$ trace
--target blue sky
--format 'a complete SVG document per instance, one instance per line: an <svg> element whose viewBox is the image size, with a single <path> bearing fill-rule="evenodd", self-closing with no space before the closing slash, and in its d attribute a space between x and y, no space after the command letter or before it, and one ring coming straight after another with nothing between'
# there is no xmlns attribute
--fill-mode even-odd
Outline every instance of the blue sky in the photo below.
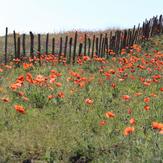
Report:
<svg viewBox="0 0 163 163"><path fill-rule="evenodd" d="M1 9L0 10L0 18L1 22L0 27L0 34L4 33L6 25L11 33L14 29L18 32L25 32L27 33L31 30L37 33L55 32L68 30L75 29L92 30L105 29L111 27L118 27L123 28L128 27L132 27L140 22L140 23L146 18L150 18L156 15L163 14L163 0L134 0L136 1L128 0L0 0Z"/></svg>

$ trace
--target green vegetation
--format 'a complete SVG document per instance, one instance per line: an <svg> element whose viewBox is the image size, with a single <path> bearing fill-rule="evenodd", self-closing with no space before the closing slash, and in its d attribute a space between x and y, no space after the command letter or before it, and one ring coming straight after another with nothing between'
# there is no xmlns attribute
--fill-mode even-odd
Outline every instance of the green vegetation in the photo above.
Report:
<svg viewBox="0 0 163 163"><path fill-rule="evenodd" d="M110 56L108 60L104 60L97 58L92 61L88 58L82 58L82 65L54 65L51 63L45 63L40 67L36 65L27 67L21 65L20 68L15 68L15 65L7 66L1 66L0 71L0 163L17 163L29 159L37 163L72 162L120 162L124 163L129 162L149 162L161 163L163 159L163 127L163 110L163 53L163 36L157 36L142 45L142 51L139 46L134 45L134 51L117 58ZM125 129L131 127L131 131L126 133ZM155 128L153 122L160 123Z"/></svg>

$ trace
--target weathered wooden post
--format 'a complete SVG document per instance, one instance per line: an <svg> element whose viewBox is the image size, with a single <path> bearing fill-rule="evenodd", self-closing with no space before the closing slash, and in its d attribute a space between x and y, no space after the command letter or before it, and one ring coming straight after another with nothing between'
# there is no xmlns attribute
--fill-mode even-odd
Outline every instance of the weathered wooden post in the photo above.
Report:
<svg viewBox="0 0 163 163"><path fill-rule="evenodd" d="M104 55L104 48L105 42L105 38L102 38L101 46L101 50L100 57L103 57Z"/></svg>
<svg viewBox="0 0 163 163"><path fill-rule="evenodd" d="M131 39L132 37L131 44L132 45L133 45L135 38L136 28L135 24L132 30L132 35Z"/></svg>
<svg viewBox="0 0 163 163"><path fill-rule="evenodd" d="M38 51L39 63L41 66L41 34L38 34Z"/></svg>
<svg viewBox="0 0 163 163"><path fill-rule="evenodd" d="M159 21L159 28L160 32L159 30L160 34L163 32L163 16L161 15L160 14Z"/></svg>
<svg viewBox="0 0 163 163"><path fill-rule="evenodd" d="M15 31L13 31L14 43L14 47L15 59L17 58L17 50L16 39L16 35Z"/></svg>
<svg viewBox="0 0 163 163"><path fill-rule="evenodd" d="M67 54L67 48L68 40L68 36L66 36L65 41L64 54L64 58L66 58Z"/></svg>
<svg viewBox="0 0 163 163"><path fill-rule="evenodd" d="M115 50L116 54L118 54L120 45L120 41L121 31L117 30L116 35L115 46Z"/></svg>
<svg viewBox="0 0 163 163"><path fill-rule="evenodd" d="M81 42L79 45L79 52L78 56L81 57L82 57L82 50L83 44Z"/></svg>
<svg viewBox="0 0 163 163"><path fill-rule="evenodd" d="M126 42L127 34L127 30L124 30L123 32L123 36L121 48L123 49L126 48Z"/></svg>
<svg viewBox="0 0 163 163"><path fill-rule="evenodd" d="M52 38L52 55L55 55L55 38Z"/></svg>
<svg viewBox="0 0 163 163"><path fill-rule="evenodd" d="M60 46L58 58L58 63L60 63L60 59L62 54L62 37L60 37Z"/></svg>
<svg viewBox="0 0 163 163"><path fill-rule="evenodd" d="M26 55L26 46L25 48L26 44L25 42L26 40L26 36L27 35L23 34L22 39L22 49L23 57L27 56Z"/></svg>
<svg viewBox="0 0 163 163"><path fill-rule="evenodd" d="M108 55L109 48L108 41L108 36L106 32L105 37L105 44L104 55Z"/></svg>
<svg viewBox="0 0 163 163"><path fill-rule="evenodd" d="M120 39L119 52L121 52L123 44L124 32L125 31L121 31L120 35Z"/></svg>
<svg viewBox="0 0 163 163"><path fill-rule="evenodd" d="M141 24L139 24L135 32L134 39L133 40L133 44L136 43L137 43L138 37L138 33L140 25Z"/></svg>
<svg viewBox="0 0 163 163"><path fill-rule="evenodd" d="M30 32L30 56L32 59L34 64L34 36L32 32Z"/></svg>
<svg viewBox="0 0 163 163"><path fill-rule="evenodd" d="M8 28L6 27L5 40L5 64L7 64L7 47L8 41L7 43L8 39Z"/></svg>
<svg viewBox="0 0 163 163"><path fill-rule="evenodd" d="M129 28L128 30L127 37L127 45L129 48L130 40L131 32Z"/></svg>
<svg viewBox="0 0 163 163"><path fill-rule="evenodd" d="M114 35L113 37L112 35L111 42L111 49L114 53L115 51L115 45L116 39L116 35Z"/></svg>
<svg viewBox="0 0 163 163"><path fill-rule="evenodd" d="M101 52L102 48L101 49L102 45L102 41L103 35L101 32L100 36L99 49L99 53L98 51L99 56L101 56Z"/></svg>
<svg viewBox="0 0 163 163"><path fill-rule="evenodd" d="M18 37L17 42L17 58L20 59L20 37Z"/></svg>
<svg viewBox="0 0 163 163"><path fill-rule="evenodd" d="M77 41L77 31L75 32L74 45L73 58L73 65L75 63L76 53Z"/></svg>
<svg viewBox="0 0 163 163"><path fill-rule="evenodd" d="M87 43L87 34L85 34L84 37L84 56L86 56Z"/></svg>
<svg viewBox="0 0 163 163"><path fill-rule="evenodd" d="M99 38L97 36L96 41L96 56L99 56L99 52L98 54L99 50L98 46L99 42Z"/></svg>
<svg viewBox="0 0 163 163"><path fill-rule="evenodd" d="M108 59L111 51L112 45L112 31L110 31L109 35L109 39L108 43L109 51L107 57Z"/></svg>
<svg viewBox="0 0 163 163"><path fill-rule="evenodd" d="M49 39L49 33L47 33L46 38L46 55L48 55L48 51Z"/></svg>
<svg viewBox="0 0 163 163"><path fill-rule="evenodd" d="M37 49L40 56L41 50L41 34L38 34L38 49Z"/></svg>
<svg viewBox="0 0 163 163"><path fill-rule="evenodd" d="M92 39L88 38L88 56L90 56L91 44L91 40Z"/></svg>
<svg viewBox="0 0 163 163"><path fill-rule="evenodd" d="M69 56L67 62L67 63L71 63L71 59L72 47L73 38L70 38L69 45Z"/></svg>
<svg viewBox="0 0 163 163"><path fill-rule="evenodd" d="M93 39L92 48L92 52L91 57L92 59L94 55L94 51L95 39L95 35L93 35Z"/></svg>

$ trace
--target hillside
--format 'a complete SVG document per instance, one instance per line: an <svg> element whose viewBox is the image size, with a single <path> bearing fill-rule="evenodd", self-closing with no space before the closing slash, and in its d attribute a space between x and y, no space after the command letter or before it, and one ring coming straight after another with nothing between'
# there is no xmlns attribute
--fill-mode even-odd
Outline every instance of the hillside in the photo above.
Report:
<svg viewBox="0 0 163 163"><path fill-rule="evenodd" d="M78 60L78 64L74 65L69 65L57 64L56 61L45 57L41 67L37 65L33 65L28 63L17 66L13 63L6 66L1 64L0 71L0 163L6 163L31 162L35 163L70 162L74 163L78 162L120 162L151 162L162 162L163 158L163 74L163 35L154 37L140 45L134 45L132 50L129 53L125 52L117 57L111 55L108 59L100 58L91 59L87 56Z"/></svg>

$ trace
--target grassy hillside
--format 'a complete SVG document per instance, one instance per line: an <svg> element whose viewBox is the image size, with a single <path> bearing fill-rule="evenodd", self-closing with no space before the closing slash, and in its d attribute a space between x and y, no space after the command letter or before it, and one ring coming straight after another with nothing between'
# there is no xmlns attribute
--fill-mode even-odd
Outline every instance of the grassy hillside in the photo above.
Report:
<svg viewBox="0 0 163 163"><path fill-rule="evenodd" d="M125 52L118 57L110 56L108 60L97 58L91 60L87 57L79 59L77 65L58 65L55 60L49 56L45 58L42 67L28 63L17 67L12 63L7 66L1 65L0 70L0 163L10 163L27 162L31 160L36 163L69 162L100 162L120 162L124 163L129 162L150 162L161 163L163 159L163 60L163 36L157 36L146 42L141 45L143 46L135 45L128 55Z"/></svg>

